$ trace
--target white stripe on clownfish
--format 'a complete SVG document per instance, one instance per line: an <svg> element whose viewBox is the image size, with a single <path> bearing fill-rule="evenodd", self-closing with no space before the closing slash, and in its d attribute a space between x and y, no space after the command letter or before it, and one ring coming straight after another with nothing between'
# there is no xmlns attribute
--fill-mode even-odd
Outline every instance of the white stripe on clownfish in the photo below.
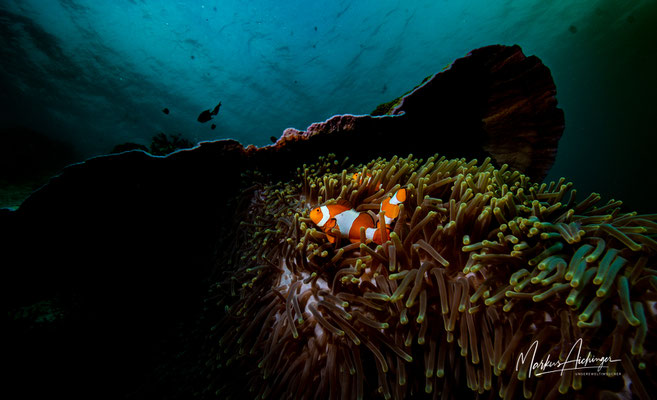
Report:
<svg viewBox="0 0 657 400"><path fill-rule="evenodd" d="M349 238L349 234L355 220L362 214L358 212L352 208L352 209L345 211L335 215L336 224L340 232L342 237Z"/></svg>
<svg viewBox="0 0 657 400"><path fill-rule="evenodd" d="M404 200L400 200L398 197L399 192L396 192L395 195L390 198L390 204L395 205L401 204L403 201ZM405 190L404 188L403 190Z"/></svg>
<svg viewBox="0 0 657 400"><path fill-rule="evenodd" d="M330 217L330 213L327 206L325 205L320 207L322 213L322 217L321 221L317 222L317 224L318 226L323 227L328 221Z"/></svg>
<svg viewBox="0 0 657 400"><path fill-rule="evenodd" d="M382 244L382 239L381 239L379 234L377 234L381 231L377 228L367 228L365 231L365 236L369 241L373 241L378 244Z"/></svg>

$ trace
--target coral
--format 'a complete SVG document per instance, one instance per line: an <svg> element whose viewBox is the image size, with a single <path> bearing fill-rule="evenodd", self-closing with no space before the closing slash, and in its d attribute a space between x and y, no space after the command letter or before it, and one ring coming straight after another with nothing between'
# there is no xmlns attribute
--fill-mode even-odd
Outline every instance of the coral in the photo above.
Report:
<svg viewBox="0 0 657 400"><path fill-rule="evenodd" d="M257 184L243 190L248 201L237 206L240 229L224 237L205 316L213 323L205 343L205 372L211 381L206 392L224 398L246 398L282 398L471 398L498 394L503 398L553 398L558 395L612 398L629 389L634 397L645 399L656 389L656 376L646 365L655 365L655 318L657 242L657 214L641 215L621 211L621 201L612 200L599 206L600 196L594 193L578 202L571 182L532 183L529 178L505 165L498 169L489 162L432 156L425 161L411 157L374 160L364 165L348 166L346 161L328 157L299 169L296 181L272 183L258 172L244 179ZM359 211L378 212L380 202L402 186L409 192L388 242L382 245L343 242L330 243L308 218L311 207L346 199ZM570 349L579 346L583 355L610 356L614 361L599 375L585 376L572 371L540 375L541 370L517 360L535 350L537 360L549 354L553 361L573 360ZM356 171L373 178L359 182L351 178Z"/></svg>
<svg viewBox="0 0 657 400"><path fill-rule="evenodd" d="M49 178L59 172L66 165L80 158L70 143L51 138L41 132L21 126L0 127L0 209L4 207L17 207L34 191L47 182Z"/></svg>
<svg viewBox="0 0 657 400"><path fill-rule="evenodd" d="M140 150L148 152L148 148L145 146L141 144L130 142L124 142L126 143L119 144L113 147L113 148L110 153L119 153L127 151L138 150Z"/></svg>
<svg viewBox="0 0 657 400"><path fill-rule="evenodd" d="M65 314L61 306L54 298L50 300L42 300L28 306L22 307L16 310L11 310L8 312L9 318L15 321L27 321L27 323L35 325L38 324L49 323L54 322L63 318Z"/></svg>
<svg viewBox="0 0 657 400"><path fill-rule="evenodd" d="M118 153L135 150L140 150L145 151L157 156L165 156L181 149L185 149L194 147L194 144L189 140L183 137L182 134L177 134L167 135L162 132L153 136L151 140L150 148L148 148L144 145L130 142L123 143L115 146L110 153Z"/></svg>
<svg viewBox="0 0 657 400"><path fill-rule="evenodd" d="M190 148L194 146L192 142L187 139L183 138L181 134L169 135L165 135L164 133L160 133L152 137L152 141L150 147L150 153L154 155L163 156L167 155L177 150L181 149Z"/></svg>
<svg viewBox="0 0 657 400"><path fill-rule="evenodd" d="M388 102L380 104L369 114L373 116L392 115L403 100L406 97L415 90L423 85L432 78L437 75L431 75L423 79L420 84L417 85L412 89L405 93L401 96Z"/></svg>
<svg viewBox="0 0 657 400"><path fill-rule="evenodd" d="M429 157L438 151L448 157L484 158L490 156L496 165L506 164L536 180L543 179L554 162L558 143L564 128L564 112L557 107L556 89L548 68L535 56L525 56L519 46L494 45L473 50L465 57L456 60L445 70L425 79L409 93L380 107L377 113L386 113L381 116L359 115L343 115L335 116L324 122L312 124L304 131L288 128L274 145L259 149L265 152L274 150L294 154L293 160L302 159L314 163L318 156L333 152L339 157L364 157L357 162L366 162L372 158L412 153L422 157Z"/></svg>

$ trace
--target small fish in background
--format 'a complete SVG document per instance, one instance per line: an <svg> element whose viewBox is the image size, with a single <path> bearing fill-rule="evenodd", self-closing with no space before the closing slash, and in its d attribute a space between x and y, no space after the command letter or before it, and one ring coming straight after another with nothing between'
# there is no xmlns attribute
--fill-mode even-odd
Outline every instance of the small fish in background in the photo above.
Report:
<svg viewBox="0 0 657 400"><path fill-rule="evenodd" d="M213 130L216 128L216 124L212 124L211 127L212 131Z"/></svg>
<svg viewBox="0 0 657 400"><path fill-rule="evenodd" d="M277 142L277 138L274 136L270 136L270 139L272 143L276 143Z"/></svg>
<svg viewBox="0 0 657 400"><path fill-rule="evenodd" d="M197 119L199 122L203 123L207 122L211 120L213 116L217 115L222 104L220 101L215 108L211 111L209 109L202 112L200 114Z"/></svg>
<svg viewBox="0 0 657 400"><path fill-rule="evenodd" d="M162 111L163 113L168 115L170 112L168 108L166 108L162 109Z"/></svg>

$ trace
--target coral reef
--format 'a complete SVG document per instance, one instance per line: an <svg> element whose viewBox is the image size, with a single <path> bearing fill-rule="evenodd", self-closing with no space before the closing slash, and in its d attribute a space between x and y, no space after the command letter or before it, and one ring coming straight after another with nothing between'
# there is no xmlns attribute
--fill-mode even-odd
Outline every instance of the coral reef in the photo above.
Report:
<svg viewBox="0 0 657 400"><path fill-rule="evenodd" d="M167 135L163 133L153 136L149 152L154 155L163 156L167 155L177 150L194 147L193 143L187 139L183 138L181 134Z"/></svg>
<svg viewBox="0 0 657 400"><path fill-rule="evenodd" d="M140 150L149 152L154 155L159 156L165 156L178 150L191 148L195 145L191 141L183 137L182 134L173 134L167 135L161 131L159 134L153 136L151 141L150 148L148 148L144 145L131 142L128 142L117 145L112 149L111 153L117 153L134 150Z"/></svg>
<svg viewBox="0 0 657 400"><path fill-rule="evenodd" d="M514 166L538 179L549 169L563 126L563 113L557 108L550 71L533 57L525 57L517 46L492 46L476 50L446 71L449 78L434 77L433 84L410 92L404 99L430 103L425 107L411 107L398 114L377 117L341 115L311 126L304 131L288 130L273 145L257 148L229 140L202 143L192 149L177 151L165 157L155 157L138 150L98 157L69 166L23 202L16 211L0 210L0 242L3 265L8 265L7 294L9 314L25 316L9 322L9 390L34 398L64 394L69 398L85 398L101 389L105 397L189 398L211 386L218 390L229 379L244 382L244 374L223 367L219 375L198 361L207 361L210 368L218 367L218 362L207 359L212 339L200 348L211 327L223 313L211 308L219 298L203 302L209 285L239 267L235 262L210 275L217 251L227 257L245 237L248 225L235 225L235 214L249 204L253 191L244 189L254 184L265 185L256 171L266 171L272 182L293 180L299 165L316 163L319 156L336 152L336 159L362 165L374 158L413 153L425 158L438 151L451 157L491 158L491 164L498 165L499 147L489 146L497 134L504 135L508 151L527 161ZM62 316L51 323L32 323L39 314L29 312L35 304L56 304ZM501 126L483 123L496 99L507 99ZM364 364L375 368L362 370L367 391L377 383L377 370L367 350L362 350ZM269 213L272 207L292 207L287 201L300 201L296 189L289 196L268 203L256 214ZM280 238L281 233L265 232L262 237ZM307 325L299 326L300 338ZM326 312L319 304L316 311Z"/></svg>
<svg viewBox="0 0 657 400"><path fill-rule="evenodd" d="M483 158L490 156L496 165L508 164L510 168L521 171L534 180L542 180L554 162L558 143L564 128L563 111L557 107L556 89L548 68L535 56L526 57L518 46L493 45L474 50L465 57L456 60L447 69L428 78L408 94L392 101L382 116L360 116L346 115L336 116L324 122L313 124L304 131L288 128L275 144L261 149L266 152L270 149L294 155L295 160L303 156L305 162L313 162L320 156L332 152L338 157L350 156L355 162L366 162L371 158L413 153L420 157L429 157L437 151L450 158ZM347 140L351 146L341 146Z"/></svg>
<svg viewBox="0 0 657 400"><path fill-rule="evenodd" d="M0 209L4 207L18 207L23 200L32 192L47 182L49 178L69 163L79 158L71 144L47 136L43 133L23 126L12 126L0 128Z"/></svg>
<svg viewBox="0 0 657 400"><path fill-rule="evenodd" d="M257 173L246 180L257 184L244 190L251 198L237 209L240 229L221 242L216 275L207 315L214 323L206 342L208 391L222 398L244 398L245 387L253 398L343 398L472 398L497 394L503 398L553 398L560 394L590 398L619 398L631 392L633 397L648 400L656 388L657 378L648 367L656 364L654 301L657 297L657 271L652 268L657 260L657 216L621 212L621 201L613 200L599 206L600 196L594 193L578 201L573 184L564 180L539 185L506 165L496 168L488 160L448 159L434 155L425 161L411 157L374 160L364 165L348 166L346 161L329 157L299 169L297 180L275 183ZM339 241L333 244L309 219L309 210L319 204L346 200L360 211L379 211L379 203L403 186L409 194L388 241L382 245ZM584 376L579 369L546 375L529 361L529 352L564 362L576 358L569 350L581 345L581 355L608 356L620 362L608 362L598 375ZM351 179L354 173L373 178L359 181Z"/></svg>
<svg viewBox="0 0 657 400"><path fill-rule="evenodd" d="M148 151L148 148L144 145L132 142L125 142L114 146L110 153L110 154L115 153L119 153L127 151L137 150Z"/></svg>

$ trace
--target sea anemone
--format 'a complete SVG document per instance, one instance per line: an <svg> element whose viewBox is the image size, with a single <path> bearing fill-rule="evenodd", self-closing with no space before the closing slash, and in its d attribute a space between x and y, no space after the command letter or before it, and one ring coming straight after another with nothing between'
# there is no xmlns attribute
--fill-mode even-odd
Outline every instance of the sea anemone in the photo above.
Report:
<svg viewBox="0 0 657 400"><path fill-rule="evenodd" d="M487 159L482 162L432 157L424 161L412 157L375 160L357 167L327 156L314 165L300 167L295 181L274 183L258 173L249 177L257 184L245 189L238 219L240 228L220 244L214 285L209 297L207 318L214 321L206 341L208 392L224 398L288 399L469 398L498 395L503 398L553 398L561 395L606 398L626 396L648 399L656 388L655 361L655 302L657 290L656 252L657 214L644 215L621 211L622 201L612 200L600 206L600 196L594 193L577 202L572 182L532 183L526 176L503 165L498 169ZM403 186L409 194L389 235L390 240L380 245L366 242L330 241L308 218L310 208L343 199L377 219L381 201ZM565 362L576 357L570 350L581 348L581 356L611 357L600 369L568 369L550 374L529 362L532 352L539 359ZM372 179L352 179L354 172Z"/></svg>

